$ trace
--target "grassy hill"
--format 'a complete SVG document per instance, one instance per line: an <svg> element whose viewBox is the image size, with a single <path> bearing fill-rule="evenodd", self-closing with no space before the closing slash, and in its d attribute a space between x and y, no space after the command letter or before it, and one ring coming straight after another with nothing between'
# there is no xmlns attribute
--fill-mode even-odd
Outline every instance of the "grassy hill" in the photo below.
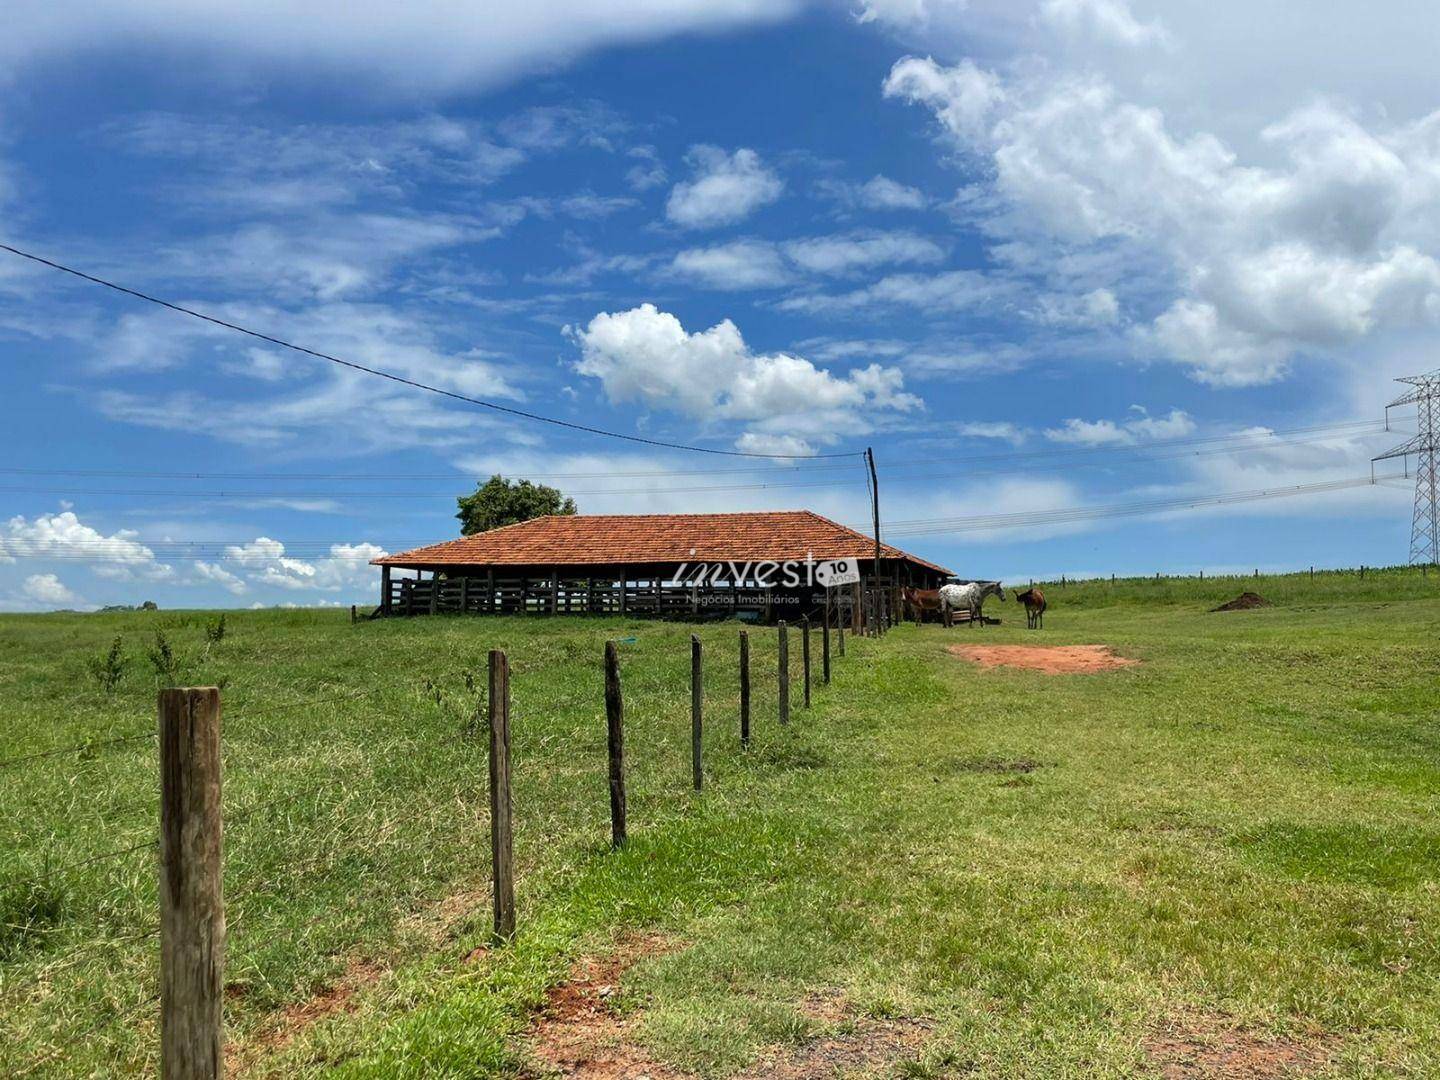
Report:
<svg viewBox="0 0 1440 1080"><path fill-rule="evenodd" d="M84 749L0 766L0 1073L24 1076L154 1072L156 956L154 694L160 680L224 686L228 1025L235 1069L251 1075L513 1076L532 1052L518 1033L580 954L604 955L629 934L665 942L618 979L624 1039L663 1068L721 1077L882 1027L896 1038L874 1067L915 1076L1152 1076L1177 1059L1232 1051L1330 1076L1434 1075L1440 1067L1436 790L1440 790L1439 581L1401 572L1050 585L1046 631L1027 634L1019 606L991 604L1001 628L900 628L881 641L853 640L830 685L784 729L776 723L774 633L754 629L756 736L748 752L737 745L735 626L706 626L707 790L689 791L689 626L573 620L416 619L358 625L334 612L229 613L221 641L206 641L214 613L0 616L0 762L88 742ZM488 648L506 647L512 664L519 937L490 949L485 754L477 703ZM621 638L631 769L631 845L609 853L601 651L605 637ZM947 653L949 643L1108 644L1141 665L1085 677L975 667ZM109 692L91 672L118 636L130 664ZM1245 587L1275 602L1261 611L1208 613Z"/></svg>

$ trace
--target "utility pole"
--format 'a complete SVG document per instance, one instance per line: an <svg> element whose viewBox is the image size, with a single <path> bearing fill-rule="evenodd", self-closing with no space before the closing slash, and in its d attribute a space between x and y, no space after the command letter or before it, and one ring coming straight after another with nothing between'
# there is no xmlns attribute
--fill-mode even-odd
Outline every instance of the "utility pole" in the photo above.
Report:
<svg viewBox="0 0 1440 1080"><path fill-rule="evenodd" d="M1440 564L1440 506L1440 482L1437 478L1436 460L1437 444L1437 423L1440 419L1440 370L1428 374L1401 378L1396 381L1409 385L1413 388L1386 406L1387 429L1389 409L1413 403L1417 409L1417 434L1410 440L1374 458L1371 462L1405 457L1408 473L1408 456L1413 453L1417 457L1416 484L1409 558L1409 564Z"/></svg>
<svg viewBox="0 0 1440 1080"><path fill-rule="evenodd" d="M867 447L865 455L871 481L872 508L874 539L875 580L878 588L880 574L882 553L880 535L880 514L878 498L878 478L872 448Z"/></svg>

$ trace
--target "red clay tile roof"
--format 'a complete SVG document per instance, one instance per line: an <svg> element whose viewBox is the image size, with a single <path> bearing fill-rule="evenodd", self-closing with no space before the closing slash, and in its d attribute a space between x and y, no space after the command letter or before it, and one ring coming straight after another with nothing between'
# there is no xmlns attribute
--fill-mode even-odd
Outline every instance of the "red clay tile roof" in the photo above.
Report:
<svg viewBox="0 0 1440 1080"><path fill-rule="evenodd" d="M411 567L458 565L504 566L627 565L697 561L793 560L873 557L873 539L812 512L805 510L716 514L546 516L485 532L372 560L372 564ZM907 560L948 576L951 571L891 546L881 545L884 558Z"/></svg>

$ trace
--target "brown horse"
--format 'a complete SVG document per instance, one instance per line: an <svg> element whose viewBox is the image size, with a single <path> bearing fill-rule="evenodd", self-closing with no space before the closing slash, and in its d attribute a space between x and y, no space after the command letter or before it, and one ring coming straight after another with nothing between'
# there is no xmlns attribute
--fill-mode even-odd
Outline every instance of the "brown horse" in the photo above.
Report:
<svg viewBox="0 0 1440 1080"><path fill-rule="evenodd" d="M1032 630L1043 628L1043 619L1047 606L1043 592L1038 588L1032 587L1026 591L1016 594L1016 600L1025 605L1027 616L1027 628Z"/></svg>
<svg viewBox="0 0 1440 1080"><path fill-rule="evenodd" d="M902 587L902 596L907 608L917 625L922 621L924 613L933 611L938 614L941 609L940 595L938 590L926 590L908 587Z"/></svg>

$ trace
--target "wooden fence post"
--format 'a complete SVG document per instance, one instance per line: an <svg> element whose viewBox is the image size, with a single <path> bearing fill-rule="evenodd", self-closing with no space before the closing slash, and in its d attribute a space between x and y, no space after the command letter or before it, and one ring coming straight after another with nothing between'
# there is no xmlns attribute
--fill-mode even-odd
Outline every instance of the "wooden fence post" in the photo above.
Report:
<svg viewBox="0 0 1440 1080"><path fill-rule="evenodd" d="M811 629L809 616L805 616L802 620L802 651L803 673L803 699L805 708L809 708L811 704Z"/></svg>
<svg viewBox="0 0 1440 1080"><path fill-rule="evenodd" d="M160 806L161 1074L164 1080L217 1080L224 1074L222 990L226 932L222 890L221 720L220 690L214 687L163 689L158 696Z"/></svg>
<svg viewBox="0 0 1440 1080"><path fill-rule="evenodd" d="M691 645L692 767L693 786L697 792L702 789L703 779L703 766L702 762L703 742L702 712L703 706L703 683L702 646L698 635L691 634Z"/></svg>
<svg viewBox="0 0 1440 1080"><path fill-rule="evenodd" d="M503 650L491 650L489 654L489 765L493 887L494 933L497 939L504 940L513 936L516 922L513 878L509 709L510 703L508 658Z"/></svg>
<svg viewBox="0 0 1440 1080"><path fill-rule="evenodd" d="M616 848L623 846L626 840L626 821L627 813L624 773L623 728L623 704L619 671L617 643L612 640L606 642L604 654L604 672L609 771L609 783L612 826L612 846Z"/></svg>
<svg viewBox="0 0 1440 1080"><path fill-rule="evenodd" d="M350 607L350 620L352 625L356 624L358 620L357 606L353 604Z"/></svg>
<svg viewBox="0 0 1440 1080"><path fill-rule="evenodd" d="M788 657L788 632L785 620L778 622L778 672L779 694L779 723L784 724L789 722L790 693Z"/></svg>
<svg viewBox="0 0 1440 1080"><path fill-rule="evenodd" d="M827 611L827 617L822 627L822 675L823 681L827 686L831 680L831 646L830 623Z"/></svg>
<svg viewBox="0 0 1440 1080"><path fill-rule="evenodd" d="M750 647L748 631L741 630L739 635L740 663L740 734L742 747L748 746L750 738L751 714Z"/></svg>

